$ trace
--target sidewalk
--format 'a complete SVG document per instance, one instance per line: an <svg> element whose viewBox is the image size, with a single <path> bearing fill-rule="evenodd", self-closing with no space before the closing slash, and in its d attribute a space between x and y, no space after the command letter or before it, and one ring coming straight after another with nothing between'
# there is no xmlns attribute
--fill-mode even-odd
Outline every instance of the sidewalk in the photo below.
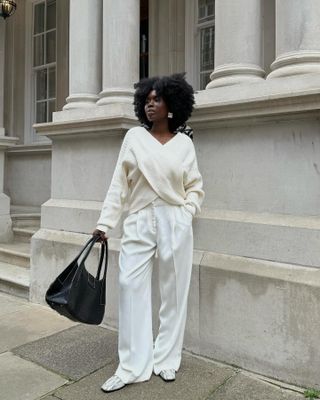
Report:
<svg viewBox="0 0 320 400"><path fill-rule="evenodd" d="M237 369L212 362L184 353L183 361L175 382L167 384L154 375L149 382L129 385L122 390L109 394L103 393L100 389L101 384L115 371L117 364L117 333L103 328L72 323L46 307L35 305L21 299L0 293L0 400L34 400L38 399L55 400L97 400L109 398L115 399L143 400L300 400L305 398L297 392L297 388L280 387L280 383L268 383L263 378Z"/></svg>

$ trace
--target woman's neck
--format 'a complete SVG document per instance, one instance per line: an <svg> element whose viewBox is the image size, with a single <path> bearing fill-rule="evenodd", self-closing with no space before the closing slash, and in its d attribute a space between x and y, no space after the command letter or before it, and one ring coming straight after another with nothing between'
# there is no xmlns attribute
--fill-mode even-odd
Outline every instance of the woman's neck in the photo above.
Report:
<svg viewBox="0 0 320 400"><path fill-rule="evenodd" d="M166 135L170 135L172 134L169 129L168 122L167 120L164 121L154 122L150 130L150 132L154 135L160 135L158 136Z"/></svg>

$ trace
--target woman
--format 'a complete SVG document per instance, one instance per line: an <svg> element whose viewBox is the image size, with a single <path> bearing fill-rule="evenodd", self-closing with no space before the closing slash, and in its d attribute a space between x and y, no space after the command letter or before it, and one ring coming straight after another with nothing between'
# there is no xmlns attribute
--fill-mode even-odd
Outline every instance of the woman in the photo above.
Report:
<svg viewBox="0 0 320 400"><path fill-rule="evenodd" d="M127 384L149 380L153 372L167 382L175 380L175 373L180 366L187 307L187 300L191 275L193 250L192 218L199 211L204 195L202 188L202 178L199 172L193 142L187 134L177 131L187 120L192 113L194 101L193 89L186 81L183 74L176 74L169 77L144 79L135 85L134 107L137 117L144 126L135 127L128 131L123 141L112 180L103 205L100 217L94 234L100 236L101 240L107 240L108 231L116 226L121 216L126 201L130 212L124 222L119 261L119 365L114 375L102 385L102 390L108 392L119 390ZM154 346L152 330L151 281L153 258L157 249L161 306L159 314L160 322L159 331Z"/></svg>

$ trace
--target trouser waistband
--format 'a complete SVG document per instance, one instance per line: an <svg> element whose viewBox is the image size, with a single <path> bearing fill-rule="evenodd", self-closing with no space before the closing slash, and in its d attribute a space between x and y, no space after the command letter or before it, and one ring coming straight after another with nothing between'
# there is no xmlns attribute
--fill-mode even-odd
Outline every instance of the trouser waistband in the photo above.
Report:
<svg viewBox="0 0 320 400"><path fill-rule="evenodd" d="M150 203L152 204L152 205L156 207L161 206L173 206L173 204L171 204L162 199L163 198L158 197Z"/></svg>

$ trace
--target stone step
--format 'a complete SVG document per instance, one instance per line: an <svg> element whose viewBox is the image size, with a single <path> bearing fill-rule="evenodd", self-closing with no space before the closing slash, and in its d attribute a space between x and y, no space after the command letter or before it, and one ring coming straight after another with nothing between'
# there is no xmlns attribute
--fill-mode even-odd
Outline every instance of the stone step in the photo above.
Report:
<svg viewBox="0 0 320 400"><path fill-rule="evenodd" d="M19 227L13 228L14 238L15 238L15 242L27 243L31 243L30 242L32 235L40 228L37 226L29 226L27 227L21 228Z"/></svg>
<svg viewBox="0 0 320 400"><path fill-rule="evenodd" d="M30 213L26 214L25 213L21 214L11 214L11 216L13 228L24 228L35 227L40 228L40 213Z"/></svg>
<svg viewBox="0 0 320 400"><path fill-rule="evenodd" d="M27 299L29 298L30 278L30 272L28 269L15 265L11 265L6 263L0 262L0 291L6 293L16 296L22 297Z"/></svg>
<svg viewBox="0 0 320 400"><path fill-rule="evenodd" d="M15 265L20 267L29 268L30 266L30 243L11 242L13 243L0 243L0 262Z"/></svg>

